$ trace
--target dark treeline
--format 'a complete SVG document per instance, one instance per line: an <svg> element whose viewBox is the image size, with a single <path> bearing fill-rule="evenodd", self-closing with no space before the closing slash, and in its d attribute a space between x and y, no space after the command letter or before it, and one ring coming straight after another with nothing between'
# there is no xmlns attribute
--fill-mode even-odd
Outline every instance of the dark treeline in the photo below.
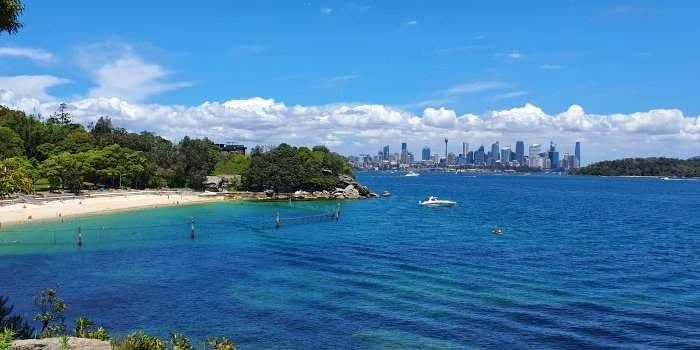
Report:
<svg viewBox="0 0 700 350"><path fill-rule="evenodd" d="M284 144L264 150L258 146L247 156L223 151L208 139L195 139L186 137L176 144L151 132L134 133L113 125L109 117L102 117L86 127L74 122L64 103L57 110L50 118L43 119L0 106L0 197L19 192L32 193L36 184L43 182L52 190L64 189L76 193L87 187L123 188L183 188L202 189L206 175L241 175L243 179L242 188L254 191L271 190L282 192L299 190L332 190L338 183L338 174L352 175L351 169L345 159L322 146L312 148L292 147Z"/></svg>
<svg viewBox="0 0 700 350"><path fill-rule="evenodd" d="M604 161L592 164L572 172L575 175L621 176L652 176L675 177L700 177L700 158L696 157L687 160L668 158L630 158L618 160Z"/></svg>

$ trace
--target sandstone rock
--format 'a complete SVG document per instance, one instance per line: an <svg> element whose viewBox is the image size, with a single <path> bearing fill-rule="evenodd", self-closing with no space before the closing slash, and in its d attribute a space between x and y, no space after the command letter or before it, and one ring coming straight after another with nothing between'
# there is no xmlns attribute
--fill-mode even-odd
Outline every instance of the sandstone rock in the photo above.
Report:
<svg viewBox="0 0 700 350"><path fill-rule="evenodd" d="M346 198L351 199L355 199L360 198L360 193L356 187L352 185L348 185L344 190L344 194Z"/></svg>
<svg viewBox="0 0 700 350"><path fill-rule="evenodd" d="M350 185L354 183L355 183L354 179L351 177L347 175L339 175L338 178L340 182L346 185Z"/></svg>
<svg viewBox="0 0 700 350"><path fill-rule="evenodd" d="M370 192L368 187L363 185L358 185L354 186L356 187L358 191L360 196L368 196Z"/></svg>
<svg viewBox="0 0 700 350"><path fill-rule="evenodd" d="M11 350L60 350L60 338L48 338L46 339L37 339L17 340L13 342ZM110 342L97 340L69 337L69 341L68 343L71 350L111 350Z"/></svg>

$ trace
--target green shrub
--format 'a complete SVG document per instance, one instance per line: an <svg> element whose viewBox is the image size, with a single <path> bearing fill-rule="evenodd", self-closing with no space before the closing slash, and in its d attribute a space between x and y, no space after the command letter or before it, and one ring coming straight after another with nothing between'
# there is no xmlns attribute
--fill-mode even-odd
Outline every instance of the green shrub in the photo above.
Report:
<svg viewBox="0 0 700 350"><path fill-rule="evenodd" d="M112 343L112 350L167 350L167 346L166 342L158 338L147 335L142 331L137 332L122 338L115 338Z"/></svg>
<svg viewBox="0 0 700 350"><path fill-rule="evenodd" d="M39 321L42 326L40 336L44 338L60 336L66 334L65 318L64 314L67 309L67 307L64 301L58 297L57 292L53 289L46 289L32 299L34 303L40 311L35 316L35 320Z"/></svg>
<svg viewBox="0 0 700 350"><path fill-rule="evenodd" d="M101 327L98 327L96 331L88 334L88 338L91 339L95 339L105 341L107 341L111 338L105 328L100 326Z"/></svg>
<svg viewBox="0 0 700 350"><path fill-rule="evenodd" d="M195 348L190 339L186 336L182 334L178 333L172 333L171 336L171 344L173 348L171 349L176 350L195 350Z"/></svg>
<svg viewBox="0 0 700 350"><path fill-rule="evenodd" d="M85 317L79 317L75 322L75 336L79 338L89 338L89 335L92 328L94 326L94 322L93 322Z"/></svg>
<svg viewBox="0 0 700 350"><path fill-rule="evenodd" d="M0 350L8 350L11 348L14 336L14 332L10 329L6 329L1 333L0 334Z"/></svg>
<svg viewBox="0 0 700 350"><path fill-rule="evenodd" d="M64 335L62 336L61 336L59 340L59 344L60 350L70 350L69 340L68 336Z"/></svg>
<svg viewBox="0 0 700 350"><path fill-rule="evenodd" d="M224 337L219 340L217 338L213 338L209 339L208 343L209 347L213 350L236 350L236 347L234 343L230 341L225 337Z"/></svg>

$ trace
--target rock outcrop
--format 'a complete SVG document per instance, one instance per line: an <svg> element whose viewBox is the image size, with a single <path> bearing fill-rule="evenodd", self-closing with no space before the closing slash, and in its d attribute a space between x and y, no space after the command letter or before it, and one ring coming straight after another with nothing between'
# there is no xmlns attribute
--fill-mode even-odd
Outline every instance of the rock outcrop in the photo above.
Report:
<svg viewBox="0 0 700 350"><path fill-rule="evenodd" d="M11 350L61 350L60 342L60 338L47 338L45 339L37 339L17 340L13 342ZM110 342L91 339L88 339L69 337L68 343L70 350L111 350L111 346Z"/></svg>

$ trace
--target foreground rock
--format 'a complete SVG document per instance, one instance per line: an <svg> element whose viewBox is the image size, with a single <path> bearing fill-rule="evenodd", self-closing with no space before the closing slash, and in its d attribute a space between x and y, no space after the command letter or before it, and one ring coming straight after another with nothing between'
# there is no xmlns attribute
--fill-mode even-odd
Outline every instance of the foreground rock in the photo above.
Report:
<svg viewBox="0 0 700 350"><path fill-rule="evenodd" d="M31 339L14 341L10 350L61 350L60 342L60 338L49 338L45 339ZM68 342L70 350L111 350L110 342L97 340L69 337L69 342Z"/></svg>

